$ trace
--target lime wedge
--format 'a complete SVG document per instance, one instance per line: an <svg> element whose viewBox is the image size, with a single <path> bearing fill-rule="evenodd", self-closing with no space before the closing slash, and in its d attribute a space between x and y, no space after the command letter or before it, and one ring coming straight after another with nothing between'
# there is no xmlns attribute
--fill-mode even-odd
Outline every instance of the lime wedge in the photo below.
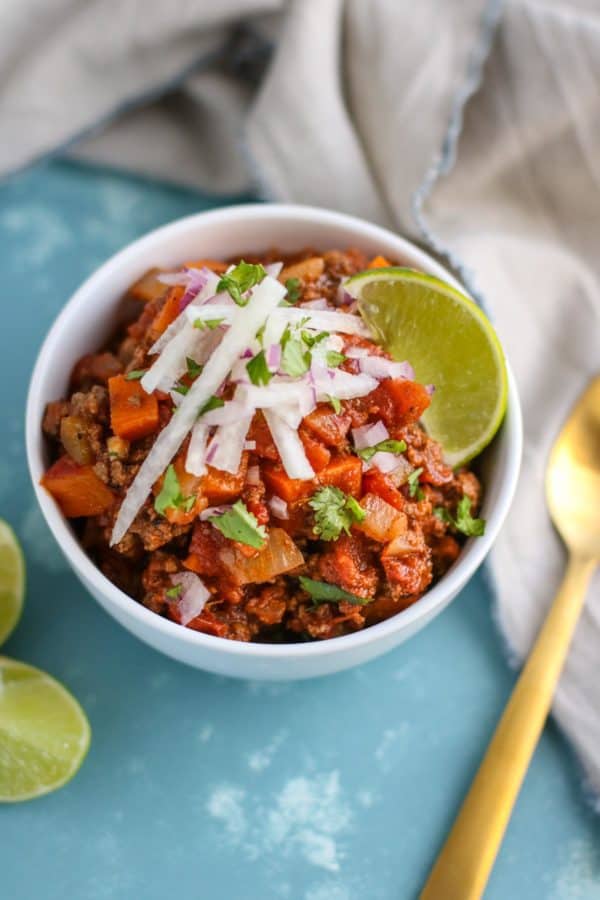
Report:
<svg viewBox="0 0 600 900"><path fill-rule="evenodd" d="M507 405L507 376L504 356L498 337L486 316L472 300L440 279L407 268L389 267L359 273L345 282L344 288L359 301L359 309L379 340L395 359L411 362L419 382L436 386L431 405L423 417L428 433L442 445L447 462L454 467L464 464L478 454L492 440L502 421Z"/></svg>
<svg viewBox="0 0 600 900"><path fill-rule="evenodd" d="M14 533L5 521L0 520L0 646L6 640L15 627L20 617L23 604L25 581L25 567L22 551Z"/></svg>
<svg viewBox="0 0 600 900"><path fill-rule="evenodd" d="M86 755L90 740L90 729L86 716L74 698L56 681L46 674L30 666L0 657L0 802L14 802L34 798L59 788L72 778Z"/></svg>

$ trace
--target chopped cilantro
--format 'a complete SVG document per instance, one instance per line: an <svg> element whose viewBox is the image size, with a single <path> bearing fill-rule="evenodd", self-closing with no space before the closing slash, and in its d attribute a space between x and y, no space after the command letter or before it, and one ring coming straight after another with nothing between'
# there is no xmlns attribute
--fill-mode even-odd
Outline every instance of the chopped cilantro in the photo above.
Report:
<svg viewBox="0 0 600 900"><path fill-rule="evenodd" d="M329 337L329 333L325 331L318 332L317 334L312 334L309 332L303 330L301 333L301 337L307 347L311 348L325 339Z"/></svg>
<svg viewBox="0 0 600 900"><path fill-rule="evenodd" d="M409 475L407 479L409 497L417 499L418 502L423 499L424 493L420 486L419 477L423 471L423 467L420 467L413 470Z"/></svg>
<svg viewBox="0 0 600 900"><path fill-rule="evenodd" d="M176 392L184 396L188 393L190 389L188 385L182 384L178 384L172 389Z"/></svg>
<svg viewBox="0 0 600 900"><path fill-rule="evenodd" d="M356 450L356 454L362 459L367 462L371 460L374 455L378 452L390 452L394 454L399 454L403 452L407 449L405 441L401 440L386 439L370 447Z"/></svg>
<svg viewBox="0 0 600 900"><path fill-rule="evenodd" d="M225 401L221 398L213 395L200 410L199 415L200 416L212 410L223 407L225 405Z"/></svg>
<svg viewBox="0 0 600 900"><path fill-rule="evenodd" d="M456 518L453 518L449 511L443 507L436 507L433 511L435 516L441 520L453 526L460 532L467 536L482 536L485 531L485 527L486 523L484 519L472 517L470 511L472 505L471 500L468 496L463 495L457 506L456 514Z"/></svg>
<svg viewBox="0 0 600 900"><path fill-rule="evenodd" d="M263 349L247 363L246 368L252 384L257 385L267 385L272 378L272 374L267 365L265 351Z"/></svg>
<svg viewBox="0 0 600 900"><path fill-rule="evenodd" d="M338 351L330 350L326 352L325 358L327 366L333 368L337 367L346 360L346 356Z"/></svg>
<svg viewBox="0 0 600 900"><path fill-rule="evenodd" d="M287 295L291 303L295 303L299 298L301 294L301 283L299 278L290 278L286 280L285 285L287 291Z"/></svg>
<svg viewBox="0 0 600 900"><path fill-rule="evenodd" d="M182 509L186 512L190 512L196 501L196 497L193 495L187 498L182 495L181 488L174 466L170 464L166 471L161 491L156 497L154 503L155 511L164 516L167 508Z"/></svg>
<svg viewBox="0 0 600 900"><path fill-rule="evenodd" d="M307 372L310 366L311 358L310 352L302 339L285 332L281 339L282 351L281 370L292 377L297 377L301 376Z"/></svg>
<svg viewBox="0 0 600 900"><path fill-rule="evenodd" d="M351 526L355 523L363 521L366 514L355 499L336 487L329 486L319 489L312 497L308 503L315 513L314 533L323 540L336 540L344 530L349 535Z"/></svg>
<svg viewBox="0 0 600 900"><path fill-rule="evenodd" d="M166 596L171 599L175 599L182 593L183 585L179 583L175 585L166 591Z"/></svg>
<svg viewBox="0 0 600 900"><path fill-rule="evenodd" d="M187 374L192 378L195 378L200 375L203 369L203 366L197 363L194 359L190 357L186 357Z"/></svg>
<svg viewBox="0 0 600 900"><path fill-rule="evenodd" d="M226 537L260 550L265 545L266 533L264 525L259 525L255 515L250 512L242 501L238 500L227 510L222 514L209 517L209 521Z"/></svg>
<svg viewBox="0 0 600 900"><path fill-rule="evenodd" d="M345 601L357 605L365 605L371 602L371 598L364 598L346 591L338 586L334 584L314 580L305 576L299 576L299 580L302 588L312 597L314 606L320 603Z"/></svg>
<svg viewBox="0 0 600 900"><path fill-rule="evenodd" d="M246 263L242 260L232 271L223 275L217 285L217 293L226 290L238 306L245 306L249 299L243 296L248 290L263 280L267 273L262 265Z"/></svg>
<svg viewBox="0 0 600 900"><path fill-rule="evenodd" d="M208 319L196 319L193 324L193 328L202 329L207 328L213 330L217 328L225 319L221 317L222 318Z"/></svg>
<svg viewBox="0 0 600 900"><path fill-rule="evenodd" d="M332 407L335 413L339 415L341 413L342 409L341 401L336 397L329 395L328 400Z"/></svg>
<svg viewBox="0 0 600 900"><path fill-rule="evenodd" d="M129 371L125 376L125 380L132 381L139 380L143 377L147 370L145 369L140 369L136 370Z"/></svg>

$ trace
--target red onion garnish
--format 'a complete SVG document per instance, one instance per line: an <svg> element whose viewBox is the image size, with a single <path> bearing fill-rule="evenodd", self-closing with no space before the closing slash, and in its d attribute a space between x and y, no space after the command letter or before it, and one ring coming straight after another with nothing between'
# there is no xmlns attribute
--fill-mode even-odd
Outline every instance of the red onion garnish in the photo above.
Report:
<svg viewBox="0 0 600 900"><path fill-rule="evenodd" d="M221 506L209 507L202 511L199 515L200 521L207 521L210 517L215 516L221 515L229 509L229 507L225 505Z"/></svg>
<svg viewBox="0 0 600 900"><path fill-rule="evenodd" d="M431 384L426 384L425 387L426 392L431 396L435 393L436 387L435 389L435 385Z"/></svg>
<svg viewBox="0 0 600 900"><path fill-rule="evenodd" d="M268 368L272 371L277 371L281 363L281 356L282 352L280 343L273 343L268 348L266 352L266 361Z"/></svg>
<svg viewBox="0 0 600 900"><path fill-rule="evenodd" d="M407 362L395 362L379 356L367 356L359 359L359 367L362 372L378 379L385 379L389 378L414 380L414 371L411 365Z"/></svg>
<svg viewBox="0 0 600 900"><path fill-rule="evenodd" d="M269 507L272 513L278 518L282 520L286 520L289 519L288 506L286 502L281 498L277 496L272 496L268 502Z"/></svg>

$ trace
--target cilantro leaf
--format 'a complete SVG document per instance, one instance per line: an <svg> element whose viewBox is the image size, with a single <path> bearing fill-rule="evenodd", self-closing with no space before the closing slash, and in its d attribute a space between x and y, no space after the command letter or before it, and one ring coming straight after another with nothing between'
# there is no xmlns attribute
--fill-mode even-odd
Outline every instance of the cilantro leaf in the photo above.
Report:
<svg viewBox="0 0 600 900"><path fill-rule="evenodd" d="M184 586L180 583L175 585L166 591L166 597L172 599L176 599L181 593Z"/></svg>
<svg viewBox="0 0 600 900"><path fill-rule="evenodd" d="M371 602L372 598L365 598L348 592L336 585L324 582L314 580L305 576L299 576L299 581L302 588L313 598L313 605L317 605L321 603L345 601L357 605L365 605Z"/></svg>
<svg viewBox="0 0 600 900"><path fill-rule="evenodd" d="M423 467L420 467L413 470L409 475L407 479L409 497L417 499L418 502L424 498L424 494L420 486L419 477L423 471Z"/></svg>
<svg viewBox="0 0 600 900"><path fill-rule="evenodd" d="M299 298L301 294L301 283L299 278L290 278L285 281L285 286L287 291L287 295L291 303L295 303Z"/></svg>
<svg viewBox="0 0 600 900"><path fill-rule="evenodd" d="M209 330L213 330L217 328L225 319L221 317L222 318L208 319L203 319L199 318L194 321L193 326L194 328L201 329L208 328Z"/></svg>
<svg viewBox="0 0 600 900"><path fill-rule="evenodd" d="M266 360L265 350L263 349L247 363L246 368L252 384L257 385L267 385L272 378L272 374L269 369Z"/></svg>
<svg viewBox="0 0 600 900"><path fill-rule="evenodd" d="M182 384L178 384L172 389L176 392L184 396L188 393L190 389L188 385Z"/></svg>
<svg viewBox="0 0 600 900"><path fill-rule="evenodd" d="M336 540L342 532L350 533L350 528L353 524L364 520L366 513L354 498L346 494L337 487L323 487L314 494L308 502L315 515L314 533L323 540Z"/></svg>
<svg viewBox="0 0 600 900"><path fill-rule="evenodd" d="M339 415L341 413L342 409L341 401L336 397L329 395L327 399L331 405L335 413Z"/></svg>
<svg viewBox="0 0 600 900"><path fill-rule="evenodd" d="M203 366L197 363L194 359L190 357L186 357L187 374L192 378L195 378L200 375L203 369Z"/></svg>
<svg viewBox="0 0 600 900"><path fill-rule="evenodd" d="M190 512L196 501L196 497L193 495L186 498L182 495L181 488L174 466L170 464L166 471L162 487L154 502L154 509L161 515L165 515L167 508L182 509L186 512Z"/></svg>
<svg viewBox="0 0 600 900"><path fill-rule="evenodd" d="M310 366L311 358L310 352L301 338L288 336L284 344L284 339L282 336L282 349L281 370L292 377L297 377L301 376L307 372Z"/></svg>
<svg viewBox="0 0 600 900"><path fill-rule="evenodd" d="M371 460L374 455L378 452L390 452L394 454L399 454L405 451L407 448L405 441L401 440L386 439L370 447L356 450L356 454L362 459L367 462Z"/></svg>
<svg viewBox="0 0 600 900"><path fill-rule="evenodd" d="M332 350L326 352L325 358L327 366L333 368L337 367L346 360L346 356L342 353Z"/></svg>
<svg viewBox="0 0 600 900"><path fill-rule="evenodd" d="M247 545L260 550L265 545L266 533L264 525L259 525L255 515L250 512L242 501L238 500L227 510L222 514L209 517L209 521L227 538Z"/></svg>
<svg viewBox="0 0 600 900"><path fill-rule="evenodd" d="M212 410L223 407L225 405L225 401L221 398L213 394L201 409L198 415L200 416Z"/></svg>
<svg viewBox="0 0 600 900"><path fill-rule="evenodd" d="M217 293L226 290L238 306L245 306L249 299L242 296L251 288L262 281L267 274L263 266L259 264L251 264L241 260L239 264L230 272L222 276L217 285Z"/></svg>
<svg viewBox="0 0 600 900"><path fill-rule="evenodd" d="M125 375L125 380L130 381L139 380L143 377L147 370L148 369L141 369L137 370L133 370L129 372Z"/></svg>
<svg viewBox="0 0 600 900"><path fill-rule="evenodd" d="M325 331L318 332L317 334L311 334L310 332L302 330L301 337L307 347L311 348L325 339L329 337L329 333Z"/></svg>
<svg viewBox="0 0 600 900"><path fill-rule="evenodd" d="M445 507L436 507L433 511L435 516L441 520L453 526L460 532L467 536L482 536L485 531L486 522L483 518L472 518L470 511L472 503L470 498L465 494L457 504L456 518L453 517Z"/></svg>

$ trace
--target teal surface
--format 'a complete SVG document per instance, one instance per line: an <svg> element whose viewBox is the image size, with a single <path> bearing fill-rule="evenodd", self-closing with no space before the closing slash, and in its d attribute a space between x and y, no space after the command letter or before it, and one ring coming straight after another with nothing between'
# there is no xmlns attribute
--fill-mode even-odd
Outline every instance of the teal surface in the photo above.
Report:
<svg viewBox="0 0 600 900"><path fill-rule="evenodd" d="M30 171L0 187L0 264L4 318L0 334L0 390L4 422L0 456L0 514L12 522L26 549L29 581L24 618L3 652L44 668L66 684L81 701L90 718L94 737L89 755L76 779L59 793L20 806L0 808L0 897L15 900L238 900L403 900L415 897L463 795L513 683L491 620L491 595L479 574L451 607L421 634L383 659L348 673L300 684L243 683L207 675L168 660L128 635L95 604L67 569L36 508L24 461L23 414L28 379L41 340L62 304L85 276L133 237L176 217L224 202L96 170L56 163ZM584 803L575 762L553 725L547 728L533 762L486 895L489 900L600 900L600 824Z"/></svg>

